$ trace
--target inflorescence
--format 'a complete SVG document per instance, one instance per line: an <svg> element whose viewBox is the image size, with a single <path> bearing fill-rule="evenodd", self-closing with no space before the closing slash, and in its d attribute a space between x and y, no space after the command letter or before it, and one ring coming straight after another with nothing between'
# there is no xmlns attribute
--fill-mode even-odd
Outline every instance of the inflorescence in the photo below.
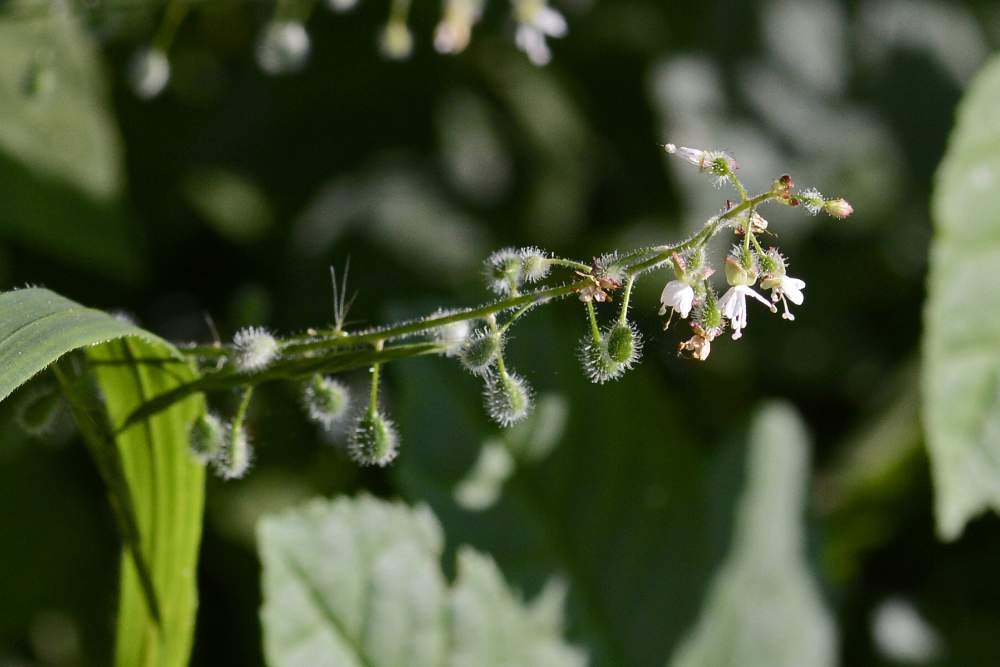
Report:
<svg viewBox="0 0 1000 667"><path fill-rule="evenodd" d="M260 327L239 330L231 345L187 349L192 358L206 362L205 383L244 388L237 416L228 426L212 415L203 416L192 426L192 454L199 460L212 463L224 479L243 476L252 457L244 422L253 387L260 382L287 377L303 379L302 399L307 415L322 428L333 431L348 422L345 452L359 464L385 466L399 454L399 435L379 402L381 366L388 361L433 353L457 359L465 369L482 381L485 412L504 428L523 420L530 412L534 392L523 376L508 368L505 356L509 329L534 307L574 294L584 306L587 326L577 350L584 374L598 385L619 379L640 360L644 337L629 316L635 283L645 276L667 273L658 308L666 331L676 318L687 322L691 336L677 344L678 356L706 362L716 339L729 330L734 341L743 337L754 302L790 321L796 319L789 305L802 306L806 282L787 273L788 259L775 247L764 248L759 240L770 228L760 209L767 203L803 208L813 215L823 212L841 220L852 214L852 206L842 198L826 198L814 189L796 190L790 175L779 176L763 193L751 195L736 175L737 164L729 153L665 145L664 149L711 177L718 186L731 184L739 198L708 219L700 230L683 242L603 255L587 263L556 256L537 248L503 248L484 261L484 280L498 300L473 309L437 311L426 318L355 332L346 331L346 270L341 284L333 273L335 326L326 330L309 329L305 336L281 340ZM352 401L347 386L327 374L368 366L371 376L369 401L350 418ZM728 229L734 241L719 270L709 264L706 248L710 239ZM595 304L616 302L614 318L601 325Z"/></svg>
<svg viewBox="0 0 1000 667"><path fill-rule="evenodd" d="M307 63L313 47L306 25L314 6L312 2L302 3L295 0L276 0L274 13L258 35L254 51L256 62L261 71L269 75L285 75L300 71ZM142 99L155 98L164 91L171 78L170 48L175 34L185 17L198 4L187 0L169 0L160 25L151 43L138 49L133 55L128 70L128 80L135 94ZM563 15L548 4L548 0L509 0L510 17L513 24L514 45L536 66L546 65L552 58L548 38L562 38L568 34L568 24ZM471 41L473 30L482 17L487 0L442 0L440 14L432 39L434 49L441 54L458 54L465 50ZM398 61L409 59L415 48L415 38L409 26L411 0L387 0L388 16L376 39L377 47L386 59ZM325 4L332 12L345 13L354 9L359 0L326 0Z"/></svg>

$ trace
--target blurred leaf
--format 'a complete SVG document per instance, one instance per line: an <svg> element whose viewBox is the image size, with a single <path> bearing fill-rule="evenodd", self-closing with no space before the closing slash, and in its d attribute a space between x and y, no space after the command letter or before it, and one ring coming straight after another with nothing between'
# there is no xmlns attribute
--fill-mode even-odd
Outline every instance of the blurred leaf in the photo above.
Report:
<svg viewBox="0 0 1000 667"><path fill-rule="evenodd" d="M1000 283L997 278L1000 259L1000 115L995 111L1000 101L1000 58L994 58L970 86L959 111L957 124L938 174L933 203L935 234L932 246L923 352L923 411L935 488L935 506L939 536L949 540L957 538L970 518L990 507L1000 512Z"/></svg>
<svg viewBox="0 0 1000 667"><path fill-rule="evenodd" d="M136 336L170 347L157 337L125 321L113 317L102 311L86 308L46 289L30 288L0 293L0 401L9 396L14 390L69 351L126 336Z"/></svg>
<svg viewBox="0 0 1000 667"><path fill-rule="evenodd" d="M670 663L674 667L831 667L837 663L835 629L804 558L803 504L808 474L808 441L802 423L792 409L782 404L769 404L760 410L751 428L749 462L746 485L739 503L736 531L730 553L713 582L701 618Z"/></svg>
<svg viewBox="0 0 1000 667"><path fill-rule="evenodd" d="M138 405L180 384L196 379L195 371L180 360L174 347L145 331L105 313L84 307L45 289L33 288L0 294L0 400L68 352L87 347L90 359L104 363L96 367L97 381L107 409L107 419L86 405L83 396L72 388L64 372L58 373L71 407L107 485L129 555L122 560L117 661L119 665L186 665L190 650L196 603L196 563L203 503L203 468L188 457L187 436L190 423L203 405L201 397L191 397L119 433L118 426ZM134 364L134 360L153 358L173 362ZM130 340L92 346L128 336Z"/></svg>
<svg viewBox="0 0 1000 667"><path fill-rule="evenodd" d="M458 553L458 577L449 591L440 567L444 538L440 524L426 507L411 509L402 504L364 497L313 502L301 508L262 520L258 536L263 570L264 605L261 613L267 662L273 666L361 666L370 667L443 665L458 667L583 665L582 654L560 641L562 598L554 588L527 607L508 590L492 561L467 548Z"/></svg>
<svg viewBox="0 0 1000 667"><path fill-rule="evenodd" d="M194 170L185 177L181 184L182 193L193 208L221 235L234 242L243 243L256 240L268 232L274 221L274 213L267 199L257 186L237 174L215 167L201 167Z"/></svg>
<svg viewBox="0 0 1000 667"><path fill-rule="evenodd" d="M104 273L123 278L133 277L140 270L120 203L122 180L120 140L111 115L97 50L73 12L53 6L39 12L36 5L30 15L0 19L0 106L5 116L0 131L0 234Z"/></svg>
<svg viewBox="0 0 1000 667"><path fill-rule="evenodd" d="M192 421L205 409L202 395L193 395L148 418L122 429L123 422L139 405L186 382L197 380L197 373L188 364L137 364L133 361L177 353L173 346L131 338L91 348L87 356L99 364L95 371L113 429L124 476L131 493L140 540L140 549L148 561L161 618L159 624L154 621L144 600L142 582L132 559L122 558L115 663L121 667L149 665L180 667L188 664L193 638L197 605L197 561L202 529L204 494L204 467L188 454L188 434Z"/></svg>

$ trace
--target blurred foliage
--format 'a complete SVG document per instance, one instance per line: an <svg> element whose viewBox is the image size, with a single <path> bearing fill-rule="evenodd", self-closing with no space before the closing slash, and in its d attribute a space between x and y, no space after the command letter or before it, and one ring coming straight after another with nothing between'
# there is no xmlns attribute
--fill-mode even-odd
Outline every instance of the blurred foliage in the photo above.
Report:
<svg viewBox="0 0 1000 667"><path fill-rule="evenodd" d="M402 431L402 457L387 471L359 470L337 449L344 437L319 433L302 417L296 386L263 386L251 411L256 467L242 483L208 482L194 665L261 665L259 566L252 537L256 519L310 496L368 492L429 504L445 530L445 576L460 543L492 555L509 585L532 599L553 575L568 582L567 635L600 665L662 665L697 621L730 543L745 466L743 431L760 396L794 402L815 440L816 485L806 515L806 560L835 619L843 665L897 665L872 621L901 597L937 632L943 648L926 665L979 665L999 662L1000 582L994 575L1000 540L993 514L972 521L959 541L944 546L935 539L930 476L919 429L912 365L918 354L930 227L928 201L957 101L970 77L1000 40L1000 11L992 0L782 0L672 4L644 0L560 2L571 27L548 68L535 69L512 46L503 2L491 2L466 54L438 57L428 48L438 3L413 3L414 57L406 63L382 62L374 42L388 5L365 0L351 14L332 15L318 5L309 23L311 61L296 76L267 77L253 64L254 41L273 10L271 2L199 2L178 30L171 51L172 79L163 97L142 102L127 87L128 59L153 38L162 2L91 2L79 22L26 0L0 7L0 286L43 284L84 304L129 311L148 329L172 340L211 340L207 312L225 339L247 322L291 332L332 320L328 267L351 256L353 286L361 293L350 319L367 324L482 300L479 260L495 246L535 244L581 258L610 249L678 238L720 208L727 195L660 157L659 142L731 149L750 185L763 186L782 172L853 200L857 214L844 224L773 214L770 228L809 288L795 324L758 316L739 343L719 340L707 365L684 363L673 354L680 327L663 335L655 315L660 279L640 282L634 312L648 338L643 364L615 385L587 385L575 360L575 344L586 328L582 310L570 301L532 314L514 330L510 362L540 391L558 433L534 456L532 433L498 433L483 417L477 383L453 363L423 359L387 367L385 399ZM18 411L14 399L0 406L0 523L5 531L0 590L0 664L106 665L113 641L117 540L96 471L76 437L32 439L10 424ZM467 501L484 468L492 491ZM225 412L236 397L210 397ZM364 372L345 379L363 392Z"/></svg>
<svg viewBox="0 0 1000 667"><path fill-rule="evenodd" d="M318 501L261 521L259 532L265 598L262 616L268 665L387 667L391 665L477 667L520 665L527 667L570 667L585 664L585 654L561 641L564 588L556 582L528 606L508 590L492 560L468 548L458 549L455 581L450 588L441 573L440 559L445 542L441 527L425 506L412 509L363 496L356 499L341 498L332 502Z"/></svg>
<svg viewBox="0 0 1000 667"><path fill-rule="evenodd" d="M993 58L970 87L959 114L958 123L939 173L934 199L935 235L932 249L924 353L924 411L936 491L936 510L939 534L948 539L956 539L970 518L987 509L1000 510L1000 304L1000 290L980 287L996 283L1000 257L1000 193L997 187L1000 168L1000 116L995 110L1000 99L1000 60Z"/></svg>

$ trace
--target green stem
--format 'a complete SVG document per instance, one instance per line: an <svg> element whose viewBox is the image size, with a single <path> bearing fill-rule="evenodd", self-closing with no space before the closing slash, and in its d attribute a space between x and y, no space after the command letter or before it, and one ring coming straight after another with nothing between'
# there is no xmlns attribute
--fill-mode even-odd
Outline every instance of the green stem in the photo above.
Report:
<svg viewBox="0 0 1000 667"><path fill-rule="evenodd" d="M635 275L630 275L624 289L621 308L619 318L619 324L625 324L627 320L627 316L629 303L632 289L635 279Z"/></svg>
<svg viewBox="0 0 1000 667"><path fill-rule="evenodd" d="M556 266L562 266L574 269L584 273L592 273L592 268L590 265L572 260L563 258L551 258L546 260L549 265Z"/></svg>
<svg viewBox="0 0 1000 667"><path fill-rule="evenodd" d="M371 366L371 384L368 411L367 413L369 418L374 417L377 411L377 404L379 385L380 368L381 364L376 363ZM383 341L378 341L375 346L377 352L381 352L383 347Z"/></svg>
<svg viewBox="0 0 1000 667"><path fill-rule="evenodd" d="M600 346L601 340L601 335L594 307L592 301L587 301L586 306L588 313L592 337L594 343Z"/></svg>
<svg viewBox="0 0 1000 667"><path fill-rule="evenodd" d="M255 385L246 385L241 400L234 417L233 424L230 435L231 441L231 445L235 446L238 435L243 426L253 394Z"/></svg>
<svg viewBox="0 0 1000 667"><path fill-rule="evenodd" d="M164 53L169 51L177 30L185 17L190 7L188 0L171 0L167 5L162 21L152 42L154 48Z"/></svg>

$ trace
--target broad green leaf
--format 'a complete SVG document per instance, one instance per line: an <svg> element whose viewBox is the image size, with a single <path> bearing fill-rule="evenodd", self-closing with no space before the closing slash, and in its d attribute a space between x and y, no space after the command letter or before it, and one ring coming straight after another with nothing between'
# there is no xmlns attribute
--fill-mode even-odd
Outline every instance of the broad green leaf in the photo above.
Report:
<svg viewBox="0 0 1000 667"><path fill-rule="evenodd" d="M3 111L0 141L0 234L98 271L123 278L132 277L140 270L131 242L126 217L120 199L123 184L121 142L115 126L96 44L70 6L22 1L7 4L5 15L0 15L0 107Z"/></svg>
<svg viewBox="0 0 1000 667"><path fill-rule="evenodd" d="M162 349L169 350L170 346L155 336L125 321L98 310L87 308L46 289L40 288L29 288L0 293L0 401L4 400L16 389L65 354L76 349L127 336L134 336L158 343Z"/></svg>
<svg viewBox="0 0 1000 667"><path fill-rule="evenodd" d="M197 604L197 560L202 527L204 495L204 467L189 456L188 435L191 423L205 407L201 395L193 395L152 416L122 429L125 419L142 403L198 377L191 366L180 363L161 364L131 363L138 359L161 358L176 350L162 344L129 338L92 348L87 355L96 367L96 374L115 436L124 477L130 491L139 537L139 549L147 561L160 611L159 624L151 617L135 562L123 553L115 657L118 667L146 666L179 667L187 665L192 643Z"/></svg>
<svg viewBox="0 0 1000 667"><path fill-rule="evenodd" d="M301 508L263 519L257 531L263 570L264 605L261 612L266 660L273 667L420 667L424 666L481 667L516 665L523 667L556 667L585 664L581 653L561 641L562 593L553 587L527 607L506 586L493 561L469 549L459 550L456 582L449 588L441 569L444 538L440 524L426 507L410 508L402 504L362 497L313 502Z"/></svg>
<svg viewBox="0 0 1000 667"><path fill-rule="evenodd" d="M836 631L804 557L803 509L808 472L808 443L804 428L796 414L787 405L773 404L765 406L757 416L751 430L747 480L739 504L734 537L730 552L712 584L701 617L670 663L674 667L833 667L836 663Z"/></svg>
<svg viewBox="0 0 1000 667"><path fill-rule="evenodd" d="M93 409L63 371L56 369L74 414L106 483L119 519L125 545L122 564L116 663L122 665L185 665L190 651L196 602L196 560L201 531L204 470L188 456L187 433L191 422L204 405L196 394L125 429L120 428L124 419L143 403L184 383L196 380L197 375L172 346L140 328L102 312L82 306L45 289L33 288L0 294L0 399L71 351L86 347L106 407Z"/></svg>
<svg viewBox="0 0 1000 667"><path fill-rule="evenodd" d="M938 174L933 201L934 235L931 252L923 348L923 414L935 488L935 508L939 535L947 540L959 537L968 519L990 508L1000 512L1000 367L1000 112L1000 56L990 61L972 83L959 109L957 124Z"/></svg>

